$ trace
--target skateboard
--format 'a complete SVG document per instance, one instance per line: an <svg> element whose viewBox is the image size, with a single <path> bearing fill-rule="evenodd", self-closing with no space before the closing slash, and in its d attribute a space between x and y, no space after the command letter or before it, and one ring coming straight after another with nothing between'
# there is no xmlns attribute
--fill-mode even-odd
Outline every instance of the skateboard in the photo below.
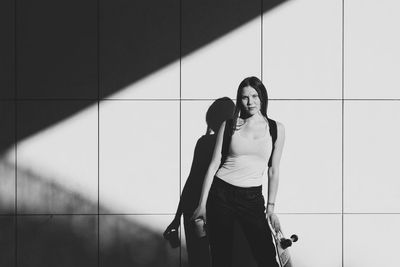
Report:
<svg viewBox="0 0 400 267"><path fill-rule="evenodd" d="M273 239L274 245L275 245L277 261L278 262L280 267L293 267L293 266L288 248L288 247L292 245L292 243L297 241L298 239L297 235L292 235L290 239L286 239L283 234L281 230L276 232L274 228L273 228L269 218L268 219L268 224L270 228Z"/></svg>

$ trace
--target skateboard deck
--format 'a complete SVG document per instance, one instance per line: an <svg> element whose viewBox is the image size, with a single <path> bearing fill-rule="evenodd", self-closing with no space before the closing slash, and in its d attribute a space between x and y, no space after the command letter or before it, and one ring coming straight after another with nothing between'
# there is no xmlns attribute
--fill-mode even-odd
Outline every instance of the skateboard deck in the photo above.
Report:
<svg viewBox="0 0 400 267"><path fill-rule="evenodd" d="M277 232L272 226L270 221L268 217L268 224L270 228L273 239L274 244L276 249L276 253L277 261L278 262L280 267L293 267L291 260L290 255L288 248L283 248L281 244L281 239L285 238L281 230Z"/></svg>

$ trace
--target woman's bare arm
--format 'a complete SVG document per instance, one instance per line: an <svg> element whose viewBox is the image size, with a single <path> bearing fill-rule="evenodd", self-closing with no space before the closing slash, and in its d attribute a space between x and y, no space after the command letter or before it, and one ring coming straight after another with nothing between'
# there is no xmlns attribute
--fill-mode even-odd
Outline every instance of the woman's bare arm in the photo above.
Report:
<svg viewBox="0 0 400 267"><path fill-rule="evenodd" d="M268 170L268 184L267 209L267 214L273 213L274 209L275 201L278 189L279 179L279 167L285 139L285 130L284 125L279 122L275 122L277 123L277 138L275 142L275 147L274 151L272 155L272 163Z"/></svg>
<svg viewBox="0 0 400 267"><path fill-rule="evenodd" d="M193 214L192 219L197 219L195 218L202 217L205 221L205 208L210 188L215 174L221 162L221 155L224 132L226 122L224 121L221 125L219 130L217 134L216 141L214 149L212 158L204 179L202 190L199 202L198 207Z"/></svg>
<svg viewBox="0 0 400 267"><path fill-rule="evenodd" d="M211 186L213 179L214 176L221 162L221 155L223 139L225 126L226 122L224 121L221 125L221 126L217 134L216 141L214 149L212 158L203 183L202 192L200 198L199 205L205 205L208 197L209 190Z"/></svg>

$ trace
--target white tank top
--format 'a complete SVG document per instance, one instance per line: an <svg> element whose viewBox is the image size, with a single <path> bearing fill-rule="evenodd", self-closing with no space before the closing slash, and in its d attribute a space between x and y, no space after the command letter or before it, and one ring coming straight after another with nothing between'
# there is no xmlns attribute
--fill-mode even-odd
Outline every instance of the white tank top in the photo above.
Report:
<svg viewBox="0 0 400 267"><path fill-rule="evenodd" d="M219 178L233 185L241 187L247 187L258 186L262 184L262 178L268 164L268 160L272 150L272 138L268 126L264 136L255 140L244 137L241 135L240 131L235 131L232 137L228 152L227 158L223 164L218 170L215 175Z"/></svg>

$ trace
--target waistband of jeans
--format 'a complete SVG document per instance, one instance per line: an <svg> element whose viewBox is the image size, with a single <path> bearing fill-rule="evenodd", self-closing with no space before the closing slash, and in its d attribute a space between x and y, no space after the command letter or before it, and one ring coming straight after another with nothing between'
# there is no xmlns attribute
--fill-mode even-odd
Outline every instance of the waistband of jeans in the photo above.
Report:
<svg viewBox="0 0 400 267"><path fill-rule="evenodd" d="M228 190L237 191L241 191L246 192L244 191L251 192L262 192L262 185L258 186L248 187L241 187L233 185L227 182L216 176L214 176L213 182L216 186L221 187Z"/></svg>

